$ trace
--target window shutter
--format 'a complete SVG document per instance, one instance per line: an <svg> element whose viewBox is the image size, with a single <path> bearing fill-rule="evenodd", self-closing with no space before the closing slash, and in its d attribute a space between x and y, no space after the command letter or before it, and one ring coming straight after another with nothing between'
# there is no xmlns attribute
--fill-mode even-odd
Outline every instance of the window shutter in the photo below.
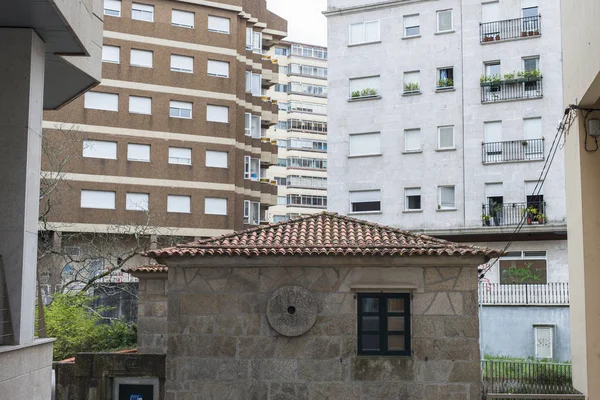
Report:
<svg viewBox="0 0 600 400"><path fill-rule="evenodd" d="M521 8L526 9L524 8L529 8L538 7L540 2L540 0L521 0Z"/></svg>
<svg viewBox="0 0 600 400"><path fill-rule="evenodd" d="M120 16L121 10L121 1L119 0L104 0L104 10L109 10L114 12L110 13L109 14L109 15L118 16Z"/></svg>
<svg viewBox="0 0 600 400"><path fill-rule="evenodd" d="M227 215L227 199L221 198L210 198L206 197L205 200L205 214L216 215Z"/></svg>
<svg viewBox="0 0 600 400"><path fill-rule="evenodd" d="M404 16L404 27L412 27L419 26L419 16L418 14L416 15Z"/></svg>
<svg viewBox="0 0 600 400"><path fill-rule="evenodd" d="M419 188L409 188L405 189L405 195L408 196L417 196L421 195L421 189Z"/></svg>
<svg viewBox="0 0 600 400"><path fill-rule="evenodd" d="M126 210L148 211L149 207L149 194L139 193L126 193Z"/></svg>
<svg viewBox="0 0 600 400"><path fill-rule="evenodd" d="M440 127L438 128L439 134L439 147L440 149L447 148L453 148L454 146L454 129L453 125L448 127Z"/></svg>
<svg viewBox="0 0 600 400"><path fill-rule="evenodd" d="M104 141L90 140L83 140L83 157L95 158L110 159L117 159L117 142Z"/></svg>
<svg viewBox="0 0 600 400"><path fill-rule="evenodd" d="M440 187L440 206L443 208L454 208L455 206L455 194L454 187Z"/></svg>
<svg viewBox="0 0 600 400"><path fill-rule="evenodd" d="M174 101L170 101L170 107L174 108L178 108L188 110L192 110L192 103L186 102Z"/></svg>
<svg viewBox="0 0 600 400"><path fill-rule="evenodd" d="M542 185L540 189L541 182L538 186L538 181L526 181L525 184L525 195L527 196L531 196L534 192L534 188L535 190L537 185L537 188L536 193L538 190L540 195L543 195L543 187Z"/></svg>
<svg viewBox="0 0 600 400"><path fill-rule="evenodd" d="M207 105L207 121L212 122L228 123L228 119L229 109L227 106L223 106Z"/></svg>
<svg viewBox="0 0 600 400"><path fill-rule="evenodd" d="M484 138L486 143L498 142L502 142L502 122L489 122L484 124Z"/></svg>
<svg viewBox="0 0 600 400"><path fill-rule="evenodd" d="M109 191L81 190L81 208L111 209L115 209L115 192Z"/></svg>
<svg viewBox="0 0 600 400"><path fill-rule="evenodd" d="M134 66L138 66L151 68L153 64L153 51L140 50L136 49L131 49L130 64Z"/></svg>
<svg viewBox="0 0 600 400"><path fill-rule="evenodd" d="M189 72L193 72L193 64L194 58L189 56L171 55L171 67L170 65L171 70L178 71Z"/></svg>
<svg viewBox="0 0 600 400"><path fill-rule="evenodd" d="M208 30L217 32L221 33L225 33L230 34L230 20L227 18L211 16L208 16Z"/></svg>
<svg viewBox="0 0 600 400"><path fill-rule="evenodd" d="M350 192L350 200L352 203L369 202L377 202L381 200L381 194L380 190L371 190L367 191L356 191Z"/></svg>
<svg viewBox="0 0 600 400"><path fill-rule="evenodd" d="M189 196L172 195L168 195L167 204L167 212L190 213L191 208L191 197Z"/></svg>
<svg viewBox="0 0 600 400"><path fill-rule="evenodd" d="M503 197L503 184L501 183L486 183L485 186L485 194L486 198L495 197Z"/></svg>
<svg viewBox="0 0 600 400"><path fill-rule="evenodd" d="M356 24L352 24L350 27L350 44L354 44L361 43L365 42L365 34L364 25L363 23L360 23Z"/></svg>
<svg viewBox="0 0 600 400"><path fill-rule="evenodd" d="M211 60L208 60L208 64L207 68L208 72L209 75L213 75L221 77L229 77L229 63L227 62Z"/></svg>
<svg viewBox="0 0 600 400"><path fill-rule="evenodd" d="M129 113L147 114L151 114L151 98L146 97L130 96L129 99Z"/></svg>
<svg viewBox="0 0 600 400"><path fill-rule="evenodd" d="M118 94L105 93L95 92L86 92L84 99L84 108L89 109L93 109L111 111L118 111Z"/></svg>
<svg viewBox="0 0 600 400"><path fill-rule="evenodd" d="M350 156L365 155L373 155L381 153L380 138L380 133L370 133L368 134L364 134L350 135L349 139L350 151Z"/></svg>
<svg viewBox="0 0 600 400"><path fill-rule="evenodd" d="M143 144L128 144L128 150L127 159L133 161L150 161L150 152L151 146Z"/></svg>
<svg viewBox="0 0 600 400"><path fill-rule="evenodd" d="M366 42L370 42L379 41L380 39L380 26L379 21L373 21L369 22L365 22L365 40Z"/></svg>
<svg viewBox="0 0 600 400"><path fill-rule="evenodd" d="M411 130L405 130L405 151L416 151L421 149L420 133L420 129L413 129Z"/></svg>
<svg viewBox="0 0 600 400"><path fill-rule="evenodd" d="M499 21L503 18L500 18L500 6L499 2L493 2L491 3L486 3L482 4L482 23L490 22Z"/></svg>
<svg viewBox="0 0 600 400"><path fill-rule="evenodd" d="M404 83L406 84L413 83L420 84L420 73L419 71L415 71L413 72L405 72L404 75Z"/></svg>
<svg viewBox="0 0 600 400"><path fill-rule="evenodd" d="M185 11L176 10L172 10L172 24L175 25L193 28L194 26L194 13Z"/></svg>
<svg viewBox="0 0 600 400"><path fill-rule="evenodd" d="M227 168L228 166L228 153L220 151L212 151L206 150L206 167Z"/></svg>
<svg viewBox="0 0 600 400"><path fill-rule="evenodd" d="M448 31L452 29L452 10L447 10L445 11L438 11L438 30L439 32Z"/></svg>
<svg viewBox="0 0 600 400"><path fill-rule="evenodd" d="M379 91L380 87L380 76L373 76L375 77L357 78L350 79L349 83L350 89L350 94L354 91L361 91L367 88L374 89Z"/></svg>
<svg viewBox="0 0 600 400"><path fill-rule="evenodd" d="M102 60L106 62L120 63L120 47L117 46L103 45L102 52Z"/></svg>
<svg viewBox="0 0 600 400"><path fill-rule="evenodd" d="M191 165L192 150L189 148L185 148L169 147L168 154L169 152L169 164L176 164Z"/></svg>
<svg viewBox="0 0 600 400"><path fill-rule="evenodd" d="M542 139L542 118L533 118L531 119L523 119L524 138L529 140L530 139Z"/></svg>

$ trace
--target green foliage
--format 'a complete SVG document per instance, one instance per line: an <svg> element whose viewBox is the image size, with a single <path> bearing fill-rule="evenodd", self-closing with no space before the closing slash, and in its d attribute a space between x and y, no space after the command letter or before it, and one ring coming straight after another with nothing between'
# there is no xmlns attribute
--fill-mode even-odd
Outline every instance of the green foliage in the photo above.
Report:
<svg viewBox="0 0 600 400"><path fill-rule="evenodd" d="M491 216L486 214L482 214L481 218L483 219L481 220L485 222L490 221L491 217Z"/></svg>
<svg viewBox="0 0 600 400"><path fill-rule="evenodd" d="M118 320L114 320L109 323L100 323L104 320L100 313L107 309L91 309L93 298L80 294L75 295L57 294L50 305L46 307L45 314L46 330L48 337L56 338L54 345L54 360L60 360L74 356L77 352L97 352L136 347L137 326Z"/></svg>
<svg viewBox="0 0 600 400"><path fill-rule="evenodd" d="M361 91L358 90L356 91L351 92L351 97L354 98L376 96L378 93L377 89L367 88L366 88Z"/></svg>
<svg viewBox="0 0 600 400"><path fill-rule="evenodd" d="M444 79L439 79L438 84L438 88L443 88L452 87L454 86L453 81L452 79L446 78L442 78Z"/></svg>
<svg viewBox="0 0 600 400"><path fill-rule="evenodd" d="M419 84L415 82L413 83L405 83L404 86L404 91L407 92L414 92L419 91Z"/></svg>
<svg viewBox="0 0 600 400"><path fill-rule="evenodd" d="M504 79L507 80L511 80L515 79L516 72L515 74L515 72L512 72L504 74Z"/></svg>
<svg viewBox="0 0 600 400"><path fill-rule="evenodd" d="M358 91L354 91L351 93L351 97L354 98L360 97L360 91L356 90Z"/></svg>

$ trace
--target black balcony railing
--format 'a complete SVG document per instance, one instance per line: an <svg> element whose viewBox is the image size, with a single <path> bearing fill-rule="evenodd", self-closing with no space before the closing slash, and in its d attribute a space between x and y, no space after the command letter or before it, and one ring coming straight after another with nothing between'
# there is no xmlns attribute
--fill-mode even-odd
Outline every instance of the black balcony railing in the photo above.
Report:
<svg viewBox="0 0 600 400"><path fill-rule="evenodd" d="M502 101L508 101L526 99L539 98L543 97L543 92L542 77L538 77L534 78L526 78L502 81L494 83L492 82L481 83L481 102L486 103Z"/></svg>
<svg viewBox="0 0 600 400"><path fill-rule="evenodd" d="M544 149L544 139L534 139L510 141L492 142L482 143L482 163L484 164L504 162L523 161L544 160L545 156Z"/></svg>
<svg viewBox="0 0 600 400"><path fill-rule="evenodd" d="M535 37L541 35L541 15L533 16L521 18L483 23L480 23L480 43L486 43L507 40L511 39Z"/></svg>
<svg viewBox="0 0 600 400"><path fill-rule="evenodd" d="M483 226L510 226L519 225L522 219L524 224L536 224L542 225L546 223L547 219L545 215L546 209L546 203L543 201L529 201L521 203L484 203L482 206L482 220Z"/></svg>

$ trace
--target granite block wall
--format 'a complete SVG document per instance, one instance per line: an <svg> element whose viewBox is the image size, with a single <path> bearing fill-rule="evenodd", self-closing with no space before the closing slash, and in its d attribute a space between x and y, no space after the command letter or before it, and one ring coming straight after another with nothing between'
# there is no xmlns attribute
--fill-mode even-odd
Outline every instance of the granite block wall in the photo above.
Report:
<svg viewBox="0 0 600 400"><path fill-rule="evenodd" d="M139 280L138 317L138 351L141 353L166 353L167 347L167 273L139 273L135 275Z"/></svg>

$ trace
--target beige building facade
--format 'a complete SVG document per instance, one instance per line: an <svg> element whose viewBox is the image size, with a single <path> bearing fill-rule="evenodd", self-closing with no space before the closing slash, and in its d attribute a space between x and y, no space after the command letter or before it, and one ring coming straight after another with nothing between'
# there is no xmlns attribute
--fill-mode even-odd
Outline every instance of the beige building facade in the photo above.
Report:
<svg viewBox="0 0 600 400"><path fill-rule="evenodd" d="M562 11L564 90L564 107L574 105L587 110L578 110L576 119L567 134L565 148L569 259L569 274L571 289L571 314L573 377L574 386L590 399L600 398L600 382L597 378L600 373L600 294L597 288L600 277L598 265L600 258L600 249L597 244L600 233L600 215L597 210L597 204L600 193L600 155L598 151L595 129L600 113L600 27L597 22L600 17L600 3L594 0L587 0L575 2L562 0Z"/></svg>

